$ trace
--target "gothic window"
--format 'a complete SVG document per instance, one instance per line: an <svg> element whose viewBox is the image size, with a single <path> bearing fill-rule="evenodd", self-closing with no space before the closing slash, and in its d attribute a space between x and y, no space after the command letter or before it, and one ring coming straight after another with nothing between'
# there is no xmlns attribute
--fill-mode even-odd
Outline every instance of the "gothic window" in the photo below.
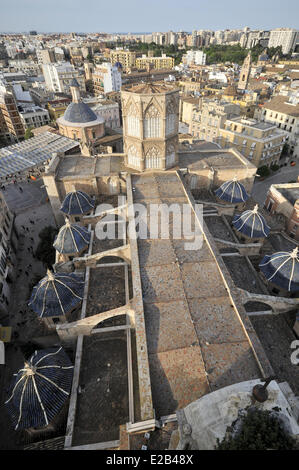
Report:
<svg viewBox="0 0 299 470"><path fill-rule="evenodd" d="M158 110L152 104L146 111L144 118L144 138L156 138L161 136L161 123L160 114Z"/></svg>
<svg viewBox="0 0 299 470"><path fill-rule="evenodd" d="M146 169L150 169L153 168L158 169L161 167L160 162L161 161L159 151L157 148L158 147L151 147L147 152L145 158L145 167Z"/></svg>
<svg viewBox="0 0 299 470"><path fill-rule="evenodd" d="M127 133L132 136L139 137L140 135L140 122L138 116L137 111L134 105L132 103L128 110L127 117Z"/></svg>
<svg viewBox="0 0 299 470"><path fill-rule="evenodd" d="M128 165L131 166L139 168L140 164L140 161L137 154L137 149L134 147L136 146L131 145L128 150Z"/></svg>
<svg viewBox="0 0 299 470"><path fill-rule="evenodd" d="M174 133L176 130L176 126L177 118L174 105L172 102L168 104L166 110L166 135L168 135Z"/></svg>

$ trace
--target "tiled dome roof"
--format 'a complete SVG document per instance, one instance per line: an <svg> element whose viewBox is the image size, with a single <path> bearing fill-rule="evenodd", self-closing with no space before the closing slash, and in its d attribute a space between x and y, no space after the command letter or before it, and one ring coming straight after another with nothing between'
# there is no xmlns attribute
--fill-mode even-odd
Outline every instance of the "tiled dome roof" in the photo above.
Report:
<svg viewBox="0 0 299 470"><path fill-rule="evenodd" d="M235 179L234 180L228 181L222 184L221 187L216 190L215 193L217 197L227 202L233 203L233 204L237 203L241 203L247 201L249 197L249 196L246 191L244 186Z"/></svg>
<svg viewBox="0 0 299 470"><path fill-rule="evenodd" d="M67 254L78 253L87 247L90 241L90 233L87 228L75 224L71 224L66 218L66 223L60 230L53 245L56 250L60 253Z"/></svg>
<svg viewBox="0 0 299 470"><path fill-rule="evenodd" d="M68 357L61 347L36 351L29 360L25 362L24 368L20 369L12 381L11 389L8 400L5 403L12 420L15 430L32 428L30 427L39 428L47 426L57 415L67 399L71 390L73 371L73 367Z"/></svg>
<svg viewBox="0 0 299 470"><path fill-rule="evenodd" d="M294 248L293 252L278 252L270 256L268 255L265 256L259 266L261 270L267 279L278 286L283 288L290 292L294 292L299 291L299 267L298 248Z"/></svg>
<svg viewBox="0 0 299 470"><path fill-rule="evenodd" d="M80 215L91 211L94 207L95 201L91 199L89 195L82 191L74 191L67 194L63 202L60 210L68 215Z"/></svg>
<svg viewBox="0 0 299 470"><path fill-rule="evenodd" d="M86 103L82 102L73 102L68 105L63 117L64 121L66 121L72 123L86 123L98 120L97 116Z"/></svg>
<svg viewBox="0 0 299 470"><path fill-rule="evenodd" d="M73 273L55 273L55 274L48 270L47 274L33 289L30 300L28 305L41 317L56 317L64 315L72 310L80 304L83 298L84 282L80 277Z"/></svg>
<svg viewBox="0 0 299 470"><path fill-rule="evenodd" d="M265 218L260 214L258 212L258 206L256 205L254 209L243 212L241 215L236 215L233 220L233 224L236 229L240 232L251 238L265 238L270 234L270 229L266 222Z"/></svg>

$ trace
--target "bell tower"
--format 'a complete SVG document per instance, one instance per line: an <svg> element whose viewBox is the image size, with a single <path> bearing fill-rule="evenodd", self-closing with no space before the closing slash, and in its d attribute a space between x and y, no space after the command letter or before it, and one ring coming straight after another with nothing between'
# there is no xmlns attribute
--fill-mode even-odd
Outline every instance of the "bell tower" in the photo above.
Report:
<svg viewBox="0 0 299 470"><path fill-rule="evenodd" d="M239 90L246 90L248 85L251 69L252 61L251 52L249 52L249 53L245 59L240 73L240 77L238 87Z"/></svg>

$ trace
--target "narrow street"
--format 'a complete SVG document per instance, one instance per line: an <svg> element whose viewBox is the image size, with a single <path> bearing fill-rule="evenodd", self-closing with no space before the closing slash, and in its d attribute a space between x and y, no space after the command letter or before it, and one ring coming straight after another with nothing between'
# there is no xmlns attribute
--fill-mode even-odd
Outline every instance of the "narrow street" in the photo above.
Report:
<svg viewBox="0 0 299 470"><path fill-rule="evenodd" d="M265 201L268 190L272 184L279 184L288 183L291 181L297 181L299 174L299 162L295 167L291 167L289 164L276 172L276 173L268 177L264 181L260 181L260 178L256 177L252 193L252 197L257 201L259 205L263 206Z"/></svg>

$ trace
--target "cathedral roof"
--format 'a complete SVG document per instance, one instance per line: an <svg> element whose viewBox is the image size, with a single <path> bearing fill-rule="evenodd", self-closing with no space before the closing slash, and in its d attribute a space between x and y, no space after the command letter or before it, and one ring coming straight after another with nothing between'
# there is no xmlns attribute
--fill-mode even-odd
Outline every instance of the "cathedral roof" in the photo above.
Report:
<svg viewBox="0 0 299 470"><path fill-rule="evenodd" d="M29 304L33 311L41 317L56 317L64 315L71 311L81 303L83 296L84 286L84 282L80 277L73 273L53 273L48 270L47 275L33 288Z"/></svg>
<svg viewBox="0 0 299 470"><path fill-rule="evenodd" d="M41 428L47 426L57 415L67 399L71 390L73 371L73 367L67 355L61 347L57 347L43 350L36 351L18 372L12 381L10 394L5 404L11 417L12 422L15 430L33 428Z"/></svg>
<svg viewBox="0 0 299 470"><path fill-rule="evenodd" d="M91 211L94 208L95 202L89 195L82 191L78 190L79 191L74 191L67 194L64 200L60 209L63 212L68 215L81 215Z"/></svg>
<svg viewBox="0 0 299 470"><path fill-rule="evenodd" d="M235 180L228 181L222 184L220 188L218 188L215 192L216 196L223 200L227 202L234 203L238 203L245 202L249 197L246 191L244 186L236 180L234 179Z"/></svg>
<svg viewBox="0 0 299 470"><path fill-rule="evenodd" d="M236 215L233 220L233 224L236 229L240 232L251 238L264 238L268 236L270 232L270 228L268 226L264 218L258 211L258 206L254 206L256 207L252 210L248 210L244 212L240 215Z"/></svg>
<svg viewBox="0 0 299 470"><path fill-rule="evenodd" d="M224 92L224 95L229 96L236 96L237 94L237 89L236 85L231 85L227 86L227 87Z"/></svg>
<svg viewBox="0 0 299 470"><path fill-rule="evenodd" d="M80 252L87 247L90 241L90 233L87 228L76 224L70 224L67 219L65 225L60 229L55 241L53 245L56 250L60 253L67 254L79 253Z"/></svg>
<svg viewBox="0 0 299 470"><path fill-rule="evenodd" d="M175 89L172 85L168 85L163 83L138 83L140 84L129 85L124 87L124 91L129 91L133 93L146 94L156 94L165 93L170 91L174 91Z"/></svg>
<svg viewBox="0 0 299 470"><path fill-rule="evenodd" d="M295 292L299 291L299 265L298 248L296 248L291 252L278 252L271 255L272 256L267 255L264 257L259 266L261 270L267 279L278 286L283 288L290 292Z"/></svg>

